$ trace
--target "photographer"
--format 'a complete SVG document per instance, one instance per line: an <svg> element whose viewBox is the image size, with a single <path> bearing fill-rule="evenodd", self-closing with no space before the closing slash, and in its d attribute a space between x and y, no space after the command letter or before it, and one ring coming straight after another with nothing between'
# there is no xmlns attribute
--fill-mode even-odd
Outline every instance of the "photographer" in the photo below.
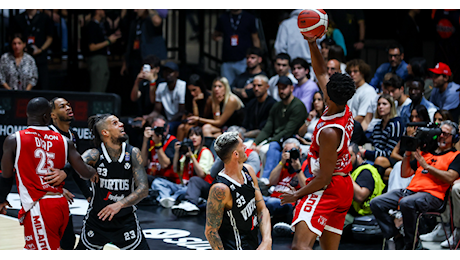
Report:
<svg viewBox="0 0 460 260"><path fill-rule="evenodd" d="M292 188L298 189L301 187L305 186L306 176L301 168L303 160L300 157L301 153L300 142L294 138L290 138L283 142L283 146L281 160L278 164L272 171L269 177L269 185L273 187L273 191L270 196L264 196L264 200L271 216L284 217L283 221L291 223L294 205L290 203L281 205L281 200L279 197L281 193L289 190Z"/></svg>
<svg viewBox="0 0 460 260"><path fill-rule="evenodd" d="M168 197L171 202L175 202L180 195L186 193L185 198L179 204L172 207L173 214L179 217L187 215L195 215L199 213L198 203L200 197L207 198L211 184L214 179L210 176L210 172L214 159L210 150L204 146L204 136L201 127L195 126L188 131L188 140L181 143L177 142L175 145L175 153L173 163L174 172L178 173L182 180L182 184L174 184L165 180L161 180L163 186L170 190L160 190L160 199ZM159 178L153 182L158 185Z"/></svg>
<svg viewBox="0 0 460 260"><path fill-rule="evenodd" d="M460 166L460 153L453 147L454 143L458 141L457 124L447 120L442 123L440 128L441 132L437 139L437 147L432 153L428 152L421 152L419 148L415 151L411 152L406 150L402 163L402 177L406 178L415 175L406 189L401 189L393 190L372 200L370 206L380 226L384 237L388 239L397 235L399 231L395 226L392 216L388 214L389 210L397 210L399 207L403 217L404 229L404 244L406 249L411 249L413 245L417 215L419 213L438 209L442 204L447 190L455 179L459 178ZM417 241L417 249L421 249L421 244ZM415 160L410 161L410 157L413 153Z"/></svg>
<svg viewBox="0 0 460 260"><path fill-rule="evenodd" d="M161 115L153 119L152 127L146 127L144 131L144 135L141 152L143 164L144 167L147 167L147 172L150 186L155 177L163 177L175 183L180 183L179 176L173 170L172 163L174 156L174 146L178 139L168 133L169 129L166 119Z"/></svg>

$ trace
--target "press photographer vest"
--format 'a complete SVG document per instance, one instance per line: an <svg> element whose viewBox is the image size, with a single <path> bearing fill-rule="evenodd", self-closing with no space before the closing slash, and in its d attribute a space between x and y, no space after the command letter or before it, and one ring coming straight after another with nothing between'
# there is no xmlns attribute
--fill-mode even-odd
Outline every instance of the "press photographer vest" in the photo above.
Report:
<svg viewBox="0 0 460 260"><path fill-rule="evenodd" d="M450 185L439 179L429 173L422 173L423 168L417 163L418 167L413 178L410 183L407 189L416 192L426 192L440 199L444 200L445 194ZM439 155L432 154L423 152L421 154L427 163L437 169L444 171L448 170L449 166L460 152L455 150L451 150L446 152Z"/></svg>
<svg viewBox="0 0 460 260"><path fill-rule="evenodd" d="M372 214L372 212L370 208L370 201L377 196L381 195L383 190L385 186L381 177L376 168L369 164L365 164L360 166L352 172L351 177L355 182L360 173L364 170L368 170L371 172L374 182L374 188L373 192L363 203L359 203L354 200L353 199L352 205L355 211L360 215L368 215Z"/></svg>
<svg viewBox="0 0 460 260"><path fill-rule="evenodd" d="M150 150L149 148L150 156L150 164L147 170L147 174L154 176L162 176L174 183L179 184L181 183L178 174L174 172L172 163L166 168L162 169L160 164L158 160L158 154L157 156L156 151L154 148L155 143L151 140L150 141ZM162 148L164 152L165 152L169 144L175 139L176 139L175 136L169 135L166 138L166 142L164 143Z"/></svg>

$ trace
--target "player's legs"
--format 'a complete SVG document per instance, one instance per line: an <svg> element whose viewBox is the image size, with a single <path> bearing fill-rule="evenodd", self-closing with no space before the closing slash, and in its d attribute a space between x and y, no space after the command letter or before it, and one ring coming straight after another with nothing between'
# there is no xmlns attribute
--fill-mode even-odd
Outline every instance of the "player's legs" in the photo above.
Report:
<svg viewBox="0 0 460 260"><path fill-rule="evenodd" d="M144 235L138 221L136 214L131 214L129 215L122 218L124 219L119 219L118 222L120 226L117 230L111 234L111 242L115 245L122 250L149 250L149 248Z"/></svg>
<svg viewBox="0 0 460 260"><path fill-rule="evenodd" d="M98 220L93 219L93 217L90 217L84 220L79 242L75 249L76 250L102 250L105 244L109 243L111 241L107 237L106 232L100 228L98 224Z"/></svg>
<svg viewBox="0 0 460 260"><path fill-rule="evenodd" d="M295 231L294 236L292 244L292 249L295 250L312 250L315 242L318 235L311 231L308 227L305 221L299 221L295 226Z"/></svg>
<svg viewBox="0 0 460 260"><path fill-rule="evenodd" d="M60 249L60 241L62 237L68 221L69 213L68 203L64 197L53 197L49 196L43 198L36 203L26 214L23 222L24 226L25 246L24 248L30 250L55 250Z"/></svg>
<svg viewBox="0 0 460 260"><path fill-rule="evenodd" d="M341 235L338 234L327 230L324 230L319 240L320 240L320 245L323 250L337 250L339 246L341 238Z"/></svg>

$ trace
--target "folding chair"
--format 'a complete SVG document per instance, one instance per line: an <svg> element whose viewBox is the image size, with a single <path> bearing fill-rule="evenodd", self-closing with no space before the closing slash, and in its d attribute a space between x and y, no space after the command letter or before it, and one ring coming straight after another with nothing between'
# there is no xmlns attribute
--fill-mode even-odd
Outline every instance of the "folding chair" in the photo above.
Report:
<svg viewBox="0 0 460 260"><path fill-rule="evenodd" d="M418 217L417 217L415 234L413 244L413 250L415 250L416 242L418 238L419 240L419 226L421 217L424 215L439 216L441 220L442 226L447 240L449 245L450 250L452 250L454 245L451 245L450 243L448 234L444 224L444 220L443 220L441 215L446 209L449 204L451 215L451 229L453 232L452 215L452 208L450 199L450 195L451 187L448 188L450 189L447 189L443 203L438 209L429 212L425 212L419 213Z"/></svg>

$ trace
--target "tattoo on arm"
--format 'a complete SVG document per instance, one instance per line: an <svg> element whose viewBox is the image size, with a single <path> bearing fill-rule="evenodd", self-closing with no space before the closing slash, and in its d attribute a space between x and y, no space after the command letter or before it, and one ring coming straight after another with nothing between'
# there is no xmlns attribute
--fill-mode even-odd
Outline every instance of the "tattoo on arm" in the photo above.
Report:
<svg viewBox="0 0 460 260"><path fill-rule="evenodd" d="M133 192L122 200L119 202L125 207L131 206L136 204L148 195L148 185L147 176L144 168L142 165L142 157L139 149L135 147L132 151L133 157L132 163L133 175L134 180L136 188Z"/></svg>
<svg viewBox="0 0 460 260"><path fill-rule="evenodd" d="M225 198L225 188L218 186L214 186L211 190L209 196L207 204L206 221L206 236L210 244L214 250L224 250L223 246L222 241L218 233L218 231L222 223L225 205L224 205L223 201Z"/></svg>
<svg viewBox="0 0 460 260"><path fill-rule="evenodd" d="M83 161L87 164L92 166L96 165L95 164L98 160L99 156L99 152L98 150L93 148L94 149L90 149L84 152L82 156L81 156Z"/></svg>

